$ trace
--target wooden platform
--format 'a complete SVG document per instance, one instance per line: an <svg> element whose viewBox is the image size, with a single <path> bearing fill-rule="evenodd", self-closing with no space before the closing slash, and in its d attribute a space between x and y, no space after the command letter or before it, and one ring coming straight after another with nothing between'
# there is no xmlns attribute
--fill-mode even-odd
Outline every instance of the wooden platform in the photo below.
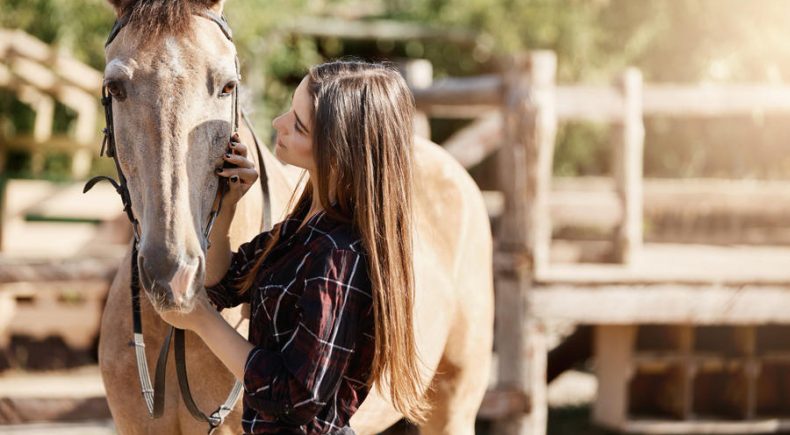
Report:
<svg viewBox="0 0 790 435"><path fill-rule="evenodd" d="M121 202L111 185L103 183L99 184L87 194L82 194L82 183L59 184L38 180L10 180L7 185L6 202L3 219L3 235L2 258L65 258L83 255L92 244L94 249L105 249L106 242L97 244L96 238L102 236L100 222L108 223L124 217ZM119 234L123 234L122 228Z"/></svg>
<svg viewBox="0 0 790 435"><path fill-rule="evenodd" d="M637 263L630 267L611 264L553 264L538 272L534 288L529 293L531 315L539 318L568 320L578 323L603 324L652 323L739 323L790 322L790 247L764 247L646 244Z"/></svg>

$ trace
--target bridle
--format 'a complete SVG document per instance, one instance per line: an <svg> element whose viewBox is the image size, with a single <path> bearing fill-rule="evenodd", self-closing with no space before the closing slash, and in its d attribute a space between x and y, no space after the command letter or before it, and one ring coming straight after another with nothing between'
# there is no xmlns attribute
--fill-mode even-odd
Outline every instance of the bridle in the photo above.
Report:
<svg viewBox="0 0 790 435"><path fill-rule="evenodd" d="M141 316L138 259L138 248L140 240L140 232L139 223L133 213L129 189L118 159L114 131L112 104L112 95L107 91L107 86L103 84L101 101L104 108L106 125L100 154L113 158L119 181L107 176L98 176L88 180L84 188L85 193L100 181L109 181L121 197L125 213L132 225L134 237L131 262L131 291L135 355L142 392L150 417L159 419L164 413L165 375L170 343L175 336L175 356L179 387L186 406L195 419L209 423L208 433L212 434L224 421L225 417L231 412L243 389L243 384L237 380L224 403L219 408L209 415L204 414L195 403L190 391L186 369L184 330L170 327L159 353L155 375L155 387L151 385L150 376L145 353ZM268 185L268 179L259 141L246 114L241 111L241 118L252 133L256 148L262 190L264 215L261 230L269 230L271 223L271 203ZM220 177L216 196L203 233L207 248L210 248L209 237L216 218L221 210L222 201L228 187L226 178ZM216 23L228 40L232 42L232 33L224 17L217 15L210 11L203 11L198 14ZM232 93L232 131L237 132L239 125L238 85ZM128 14L116 20L105 44L106 48L128 22ZM240 80L239 62L236 55L235 64L237 76Z"/></svg>

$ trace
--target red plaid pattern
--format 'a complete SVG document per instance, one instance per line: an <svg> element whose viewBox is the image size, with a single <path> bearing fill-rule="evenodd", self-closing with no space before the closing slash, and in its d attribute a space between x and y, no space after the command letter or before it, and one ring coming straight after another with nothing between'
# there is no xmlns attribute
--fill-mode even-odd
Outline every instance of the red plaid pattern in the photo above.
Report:
<svg viewBox="0 0 790 435"><path fill-rule="evenodd" d="M374 349L372 296L366 260L359 238L349 225L332 219L323 211L312 217L304 227L297 231L303 212L275 226L272 231L282 230L282 235L256 276L256 285L242 298L235 291L239 280L254 263L272 233L265 232L239 247L224 278L216 285L207 289L208 296L219 309L232 307L244 302L250 302L251 314L249 341L255 345L246 360L244 382L244 409L242 423L245 433L312 434L330 433L344 427L368 393L367 385Z"/></svg>

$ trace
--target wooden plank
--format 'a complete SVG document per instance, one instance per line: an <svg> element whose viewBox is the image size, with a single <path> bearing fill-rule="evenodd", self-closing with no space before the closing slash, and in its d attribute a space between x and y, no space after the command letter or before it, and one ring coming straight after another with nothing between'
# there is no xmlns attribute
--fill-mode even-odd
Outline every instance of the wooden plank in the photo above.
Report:
<svg viewBox="0 0 790 435"><path fill-rule="evenodd" d="M717 286L768 285L783 286L790 285L790 267L787 267L790 256L790 247L754 246L721 246L649 243L645 244L642 261L638 264L630 267L614 264L553 264L539 271L536 280L542 286L559 285L592 287L614 285L630 285L675 284L687 286Z"/></svg>
<svg viewBox="0 0 790 435"><path fill-rule="evenodd" d="M622 94L613 86L599 86L579 84L566 84L557 86L556 90L557 106L557 116L562 121L610 122L622 118L624 103Z"/></svg>
<svg viewBox="0 0 790 435"><path fill-rule="evenodd" d="M480 163L496 150L500 148L503 137L501 118L501 113L491 113L474 121L469 125L456 132L442 144L444 148L466 168L470 168Z"/></svg>
<svg viewBox="0 0 790 435"><path fill-rule="evenodd" d="M770 113L790 113L790 86L761 85L756 84L704 85L646 84L643 91L643 112L645 116L682 117L702 117L747 116ZM626 102L616 87L580 84L565 84L555 87L557 117L562 121L612 122L621 118ZM502 80L500 76L492 75L466 78L450 78L438 80L436 86L415 93L417 104L430 113L434 107L472 104L482 106L477 114L500 104Z"/></svg>
<svg viewBox="0 0 790 435"><path fill-rule="evenodd" d="M108 281L112 280L119 266L120 258L105 257L101 258L82 258L58 260L25 260L3 259L0 263L0 285L4 284L22 282L32 283L36 282L104 280Z"/></svg>
<svg viewBox="0 0 790 435"><path fill-rule="evenodd" d="M5 47L3 59L13 55L27 58L46 66L70 83L77 86L94 95L99 95L102 78L102 73L66 55L57 52L45 43L30 35L20 30L4 31L1 39L6 39L9 44Z"/></svg>
<svg viewBox="0 0 790 435"><path fill-rule="evenodd" d="M523 390L531 397L531 414L500 419L494 424L493 432L505 435L528 433L538 435L545 433L547 413L545 371L546 367L546 345L542 326L528 316L528 297L535 273L547 258L550 233L547 196L550 185L552 157L556 128L553 87L556 70L556 58L553 52L532 52L525 56L514 57L505 80L506 105L503 115L505 130L504 147L497 156L506 211L502 216L497 243L500 249L519 260L510 263L497 275L495 348L498 354L498 384Z"/></svg>
<svg viewBox="0 0 790 435"><path fill-rule="evenodd" d="M13 335L25 336L40 340L50 336L61 337L65 343L73 348L85 349L90 347L99 331L103 303L110 284L110 280L95 280L93 281L77 281L38 283L17 283L0 285L0 294L11 294L15 299L16 304L9 324L4 328L2 341Z"/></svg>
<svg viewBox="0 0 790 435"><path fill-rule="evenodd" d="M652 84L644 88L644 111L647 116L702 117L712 117L774 113L790 113L790 86L783 86L754 84L688 85L666 84Z"/></svg>
<svg viewBox="0 0 790 435"><path fill-rule="evenodd" d="M90 151L92 148L91 144L80 142L69 136L57 135L38 142L36 136L26 135L18 135L11 137L7 137L0 139L4 148L12 150L24 151L33 148L47 152L66 152L70 153L80 149L84 149Z"/></svg>
<svg viewBox="0 0 790 435"><path fill-rule="evenodd" d="M398 63L398 67L408 86L412 89L424 89L430 87L433 80L433 67L430 61L425 59L411 59L406 61ZM413 121L414 134L429 139L431 138L429 119L425 112L418 109L414 112Z"/></svg>
<svg viewBox="0 0 790 435"><path fill-rule="evenodd" d="M35 422L62 422L101 419L111 419L111 414L105 397L85 398L0 398L0 425L21 424Z"/></svg>
<svg viewBox="0 0 790 435"><path fill-rule="evenodd" d="M688 421L648 420L639 420L627 421L617 429L626 433L666 435L713 434L728 434L732 435L770 433L784 432L790 430L790 419L783 419L769 418L749 421L694 420Z"/></svg>
<svg viewBox="0 0 790 435"><path fill-rule="evenodd" d="M481 76L458 78L445 78L435 80L431 87L423 89L412 89L417 107L430 113L433 105L449 106L454 105L478 105L495 109L500 106L504 90L502 78L498 75L481 75Z"/></svg>
<svg viewBox="0 0 790 435"><path fill-rule="evenodd" d="M731 324L790 323L790 285L782 286L694 286L668 283L660 285L609 285L590 287L563 285L541 286L530 291L528 304L530 317L589 324L666 323L680 324L691 323L700 325Z"/></svg>
<svg viewBox="0 0 790 435"><path fill-rule="evenodd" d="M790 86L783 86L752 84L694 85L666 84L647 84L643 91L643 111L646 116L682 117L703 117L746 116L769 113L790 113ZM562 85L557 87L557 112L560 119L566 121L582 121L607 122L618 119L623 112L624 100L615 87L586 85Z"/></svg>
<svg viewBox="0 0 790 435"><path fill-rule="evenodd" d="M332 37L350 40L439 40L465 45L477 45L480 34L465 29L453 28L441 28L413 23L391 20L349 20L337 18L307 16L300 18L286 29L287 32L304 35L309 35L321 37Z"/></svg>
<svg viewBox="0 0 790 435"><path fill-rule="evenodd" d="M592 417L594 422L610 427L618 427L626 421L628 404L628 382L631 377L631 360L636 334L636 327L632 325L600 325L595 328L594 344L595 348L594 353L596 362L595 369L598 386L596 399L593 405Z"/></svg>
<svg viewBox="0 0 790 435"><path fill-rule="evenodd" d="M613 127L614 157L613 169L616 189L622 210L622 221L618 223L614 236L614 259L619 263L630 265L638 261L642 246L643 226L643 211L642 207L643 195L643 164L644 130L642 108L642 76L638 69L630 68L618 80L617 87L622 93L624 103L622 119Z"/></svg>

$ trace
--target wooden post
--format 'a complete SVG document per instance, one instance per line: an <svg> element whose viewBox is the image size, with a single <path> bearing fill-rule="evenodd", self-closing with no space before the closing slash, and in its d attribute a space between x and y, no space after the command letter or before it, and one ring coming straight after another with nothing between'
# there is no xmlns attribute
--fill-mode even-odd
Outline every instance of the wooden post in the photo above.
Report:
<svg viewBox="0 0 790 435"><path fill-rule="evenodd" d="M31 170L33 174L38 175L43 171L45 156L43 151L38 145L46 142L51 138L54 116L54 110L55 106L53 98L39 91L32 86L22 85L17 88L17 95L19 100L29 105L35 114L33 133L33 143L29 144L31 156Z"/></svg>
<svg viewBox="0 0 790 435"><path fill-rule="evenodd" d="M4 236L3 238L4 228L4 223L6 218L5 213L5 208L7 184L6 158L6 151L1 143L0 145L0 252L3 252Z"/></svg>
<svg viewBox="0 0 790 435"><path fill-rule="evenodd" d="M498 248L508 260L505 268L496 278L496 327L495 346L498 354L500 387L515 388L528 394L532 409L528 415L515 415L497 422L492 433L507 435L544 435L546 430L547 415L545 370L546 347L542 325L529 316L528 293L533 284L536 271L546 264L551 233L547 196L549 192L557 120L556 116L554 89L556 68L556 56L553 52L541 51L514 58L505 76L503 93L504 103L504 144L498 155L502 190L505 197L505 210L498 233Z"/></svg>
<svg viewBox="0 0 790 435"><path fill-rule="evenodd" d="M400 67L402 74L410 88L414 90L429 88L433 81L433 69L430 61L423 59L411 59L402 63ZM416 135L430 139L430 126L428 117L426 113L421 111L416 111L414 118L414 132Z"/></svg>
<svg viewBox="0 0 790 435"><path fill-rule="evenodd" d="M597 325L595 329L594 339L595 371L598 382L597 397L593 405L592 417L594 422L615 430L620 429L627 419L627 412L629 399L628 392L628 384L633 374L632 362L637 329L636 325Z"/></svg>
<svg viewBox="0 0 790 435"><path fill-rule="evenodd" d="M617 87L622 94L624 111L622 120L613 126L614 158L613 168L616 190L623 209L622 220L615 231L614 256L616 261L626 264L634 264L637 260L642 247L643 233L643 164L644 130L642 115L642 74L637 68L628 68L618 80Z"/></svg>
<svg viewBox="0 0 790 435"><path fill-rule="evenodd" d="M92 164L92 159L93 153L90 147L93 143L95 139L97 112L97 105L95 99L88 99L81 104L81 110L78 111L75 130L75 137L79 147L72 153L71 174L73 179L78 180L87 178Z"/></svg>

